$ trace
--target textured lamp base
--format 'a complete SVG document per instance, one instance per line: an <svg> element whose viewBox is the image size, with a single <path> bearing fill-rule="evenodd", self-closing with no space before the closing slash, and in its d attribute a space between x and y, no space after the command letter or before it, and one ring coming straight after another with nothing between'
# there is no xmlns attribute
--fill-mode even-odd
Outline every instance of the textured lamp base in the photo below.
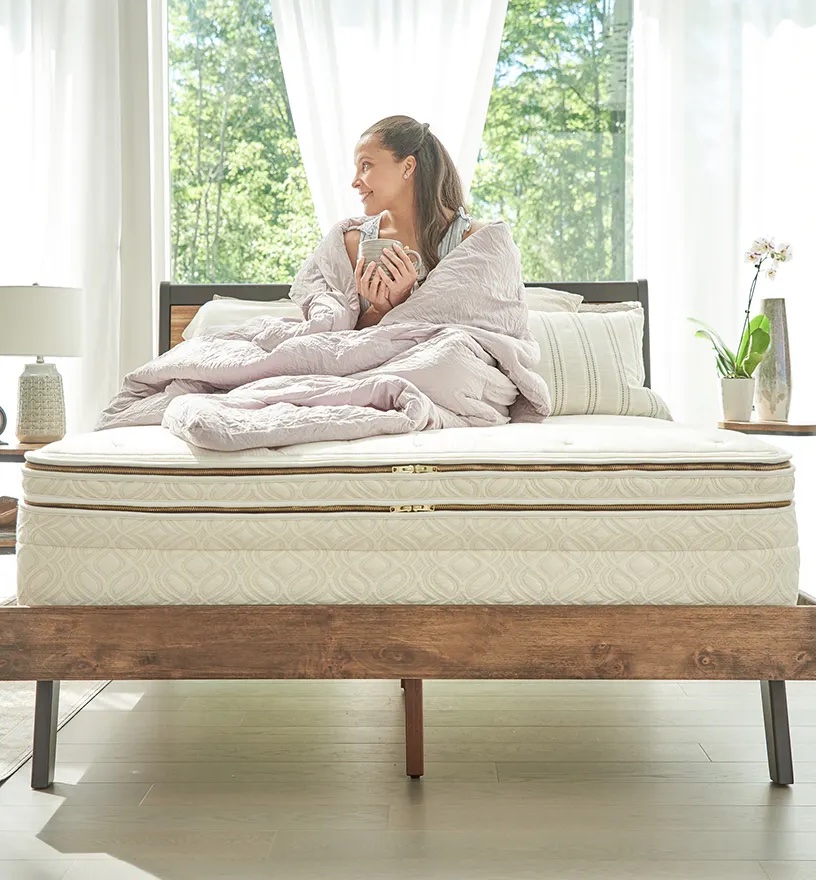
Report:
<svg viewBox="0 0 816 880"><path fill-rule="evenodd" d="M39 357L37 363L27 364L19 380L17 436L20 443L46 443L61 439L65 433L65 410L62 378L54 364L45 364Z"/></svg>

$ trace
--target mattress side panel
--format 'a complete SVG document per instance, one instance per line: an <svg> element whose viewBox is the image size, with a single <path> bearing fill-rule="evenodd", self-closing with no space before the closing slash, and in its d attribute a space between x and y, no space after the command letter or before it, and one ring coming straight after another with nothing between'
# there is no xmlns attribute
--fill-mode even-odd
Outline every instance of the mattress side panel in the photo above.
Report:
<svg viewBox="0 0 816 880"><path fill-rule="evenodd" d="M500 515L486 513L370 514L163 515L54 511L21 507L18 555L18 599L21 604L401 604L795 604L798 592L798 553L795 512L792 507L767 510L585 514L579 512Z"/></svg>

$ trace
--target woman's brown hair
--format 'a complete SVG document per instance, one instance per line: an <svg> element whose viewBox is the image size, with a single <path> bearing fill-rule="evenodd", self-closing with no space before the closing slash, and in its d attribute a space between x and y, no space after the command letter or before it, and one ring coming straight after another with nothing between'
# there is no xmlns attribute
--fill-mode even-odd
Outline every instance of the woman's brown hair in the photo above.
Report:
<svg viewBox="0 0 816 880"><path fill-rule="evenodd" d="M384 118L367 129L360 137L377 136L382 147L390 151L399 162L411 155L415 157L417 165L414 175L414 209L418 246L425 267L429 273L439 263L438 246L451 222L446 215L445 209L455 212L464 204L463 187L457 170L448 152L439 139L430 131L427 123L423 124L409 116L397 115Z"/></svg>

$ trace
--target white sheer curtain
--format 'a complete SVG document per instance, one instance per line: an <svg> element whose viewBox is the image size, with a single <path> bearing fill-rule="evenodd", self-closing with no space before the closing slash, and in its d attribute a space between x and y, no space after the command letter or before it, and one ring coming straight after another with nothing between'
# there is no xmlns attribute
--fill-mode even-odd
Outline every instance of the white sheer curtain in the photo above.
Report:
<svg viewBox="0 0 816 880"><path fill-rule="evenodd" d="M58 362L65 380L68 431L89 430L127 372L152 357L156 348L154 307L159 281L169 277L167 241L169 220L169 174L166 93L166 17L162 0L0 0L0 112L4 133L0 141L0 171L3 196L0 211L0 284L44 284L78 286L85 289L86 355L81 359ZM19 361L0 357L0 402L8 413L13 436Z"/></svg>
<svg viewBox="0 0 816 880"><path fill-rule="evenodd" d="M803 0L636 0L633 36L634 77L633 138L634 209L634 274L650 281L653 387L666 398L676 419L712 425L720 416L719 389L712 353L705 342L693 338L689 315L709 322L734 345L739 334L753 269L741 259L754 237L767 234L792 243L794 260L781 266L774 282L761 275L752 311L757 311L762 297L785 296L788 311L794 386L791 422L797 413L816 418L816 372L811 365L811 336L816 316L816 125L813 94L816 83L816 2Z"/></svg>
<svg viewBox="0 0 816 880"><path fill-rule="evenodd" d="M794 261L781 265L775 281L760 277L753 309L758 310L763 297L783 296L786 300L792 361L793 395L790 421L816 419L816 371L812 366L813 330L816 323L816 125L813 94L816 83L816 2L805 0L636 0L633 40L634 70L634 275L650 281L652 386L666 398L676 419L713 427L720 416L719 387L709 346L695 338L686 317L693 316L711 323L735 345L753 271L741 258L755 236L769 235L792 242ZM813 437L760 437L791 452L796 468L797 517L801 537L801 590L816 595L816 545L804 539L816 527L816 445Z"/></svg>
<svg viewBox="0 0 816 880"><path fill-rule="evenodd" d="M467 197L475 167L493 80L508 0L276 0L272 0L272 10L291 109L322 235L341 218L365 213L351 187L354 145L365 128L386 115L405 114L428 123L450 153L460 173Z"/></svg>

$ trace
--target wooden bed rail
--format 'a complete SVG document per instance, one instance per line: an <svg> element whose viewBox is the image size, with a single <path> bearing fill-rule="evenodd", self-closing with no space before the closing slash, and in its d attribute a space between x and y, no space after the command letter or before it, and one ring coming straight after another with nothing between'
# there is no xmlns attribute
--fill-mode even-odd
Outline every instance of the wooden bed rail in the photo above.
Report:
<svg viewBox="0 0 816 880"><path fill-rule="evenodd" d="M517 679L710 679L783 680L816 679L816 606L343 606L65 606L0 608L0 680L197 679Z"/></svg>

